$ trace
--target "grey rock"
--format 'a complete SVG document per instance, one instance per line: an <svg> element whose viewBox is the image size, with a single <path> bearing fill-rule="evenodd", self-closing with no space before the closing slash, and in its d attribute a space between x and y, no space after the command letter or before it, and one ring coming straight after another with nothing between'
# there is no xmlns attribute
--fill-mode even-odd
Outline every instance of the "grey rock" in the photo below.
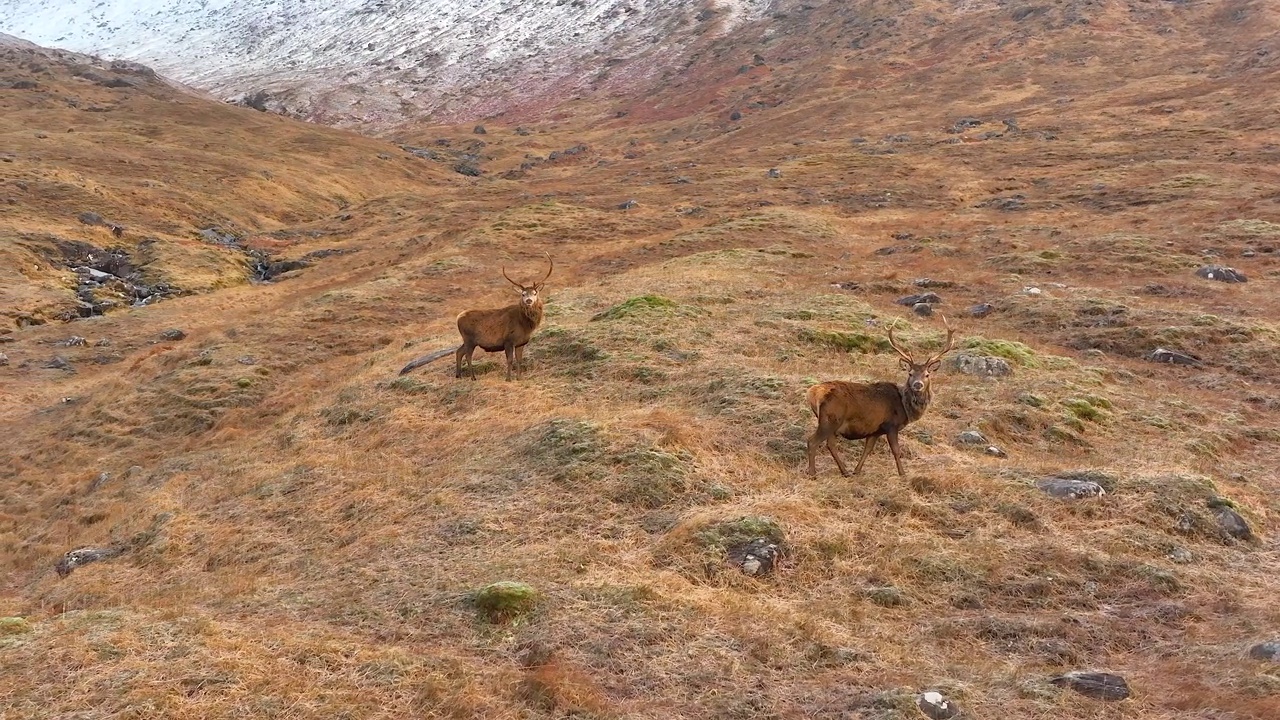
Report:
<svg viewBox="0 0 1280 720"><path fill-rule="evenodd" d="M979 445L986 446L990 442L979 431L973 430L966 430L961 432L956 437L954 442L958 445Z"/></svg>
<svg viewBox="0 0 1280 720"><path fill-rule="evenodd" d="M482 125L476 125L473 129L473 133L482 135L487 133L486 128Z"/></svg>
<svg viewBox="0 0 1280 720"><path fill-rule="evenodd" d="M782 557L782 549L778 544L762 536L728 549L727 554L730 560L745 574L755 576L763 576L772 572Z"/></svg>
<svg viewBox="0 0 1280 720"><path fill-rule="evenodd" d="M934 313L933 305L926 303L918 303L912 306L912 311L917 315L923 317L931 317Z"/></svg>
<svg viewBox="0 0 1280 720"><path fill-rule="evenodd" d="M1003 358L979 355L963 352L949 358L946 362L947 368L962 374L986 377L1005 377L1013 374L1013 369L1009 362Z"/></svg>
<svg viewBox="0 0 1280 720"><path fill-rule="evenodd" d="M618 205L617 208L624 210L631 209L639 205L638 200L630 199Z"/></svg>
<svg viewBox="0 0 1280 720"><path fill-rule="evenodd" d="M1063 499L1078 499L1103 496L1107 491L1096 481L1071 478L1057 477L1047 477L1037 482L1035 486L1052 497Z"/></svg>
<svg viewBox="0 0 1280 720"><path fill-rule="evenodd" d="M968 307L967 311L970 316L976 318L982 318L991 314L994 310L994 306L989 303L982 303Z"/></svg>
<svg viewBox="0 0 1280 720"><path fill-rule="evenodd" d="M1173 562L1179 564L1188 564L1194 561L1193 553L1185 548L1180 547L1176 547L1168 553L1167 557Z"/></svg>
<svg viewBox="0 0 1280 720"><path fill-rule="evenodd" d="M1247 278L1241 273L1233 268L1216 265L1208 265L1197 270L1195 274L1204 279L1212 280L1229 283L1242 283L1247 282Z"/></svg>
<svg viewBox="0 0 1280 720"><path fill-rule="evenodd" d="M1104 701L1117 701L1127 699L1130 695L1130 689L1125 679L1121 676L1110 673L1074 671L1048 679L1050 683L1056 686L1069 688L1085 696Z"/></svg>
<svg viewBox="0 0 1280 720"><path fill-rule="evenodd" d="M1215 508L1215 517L1220 528L1230 536L1240 540L1254 540L1254 534L1247 521L1232 508L1225 506Z"/></svg>
<svg viewBox="0 0 1280 720"><path fill-rule="evenodd" d="M1262 660L1280 663L1280 640L1274 640L1257 644L1250 648L1249 655L1252 659Z"/></svg>
<svg viewBox="0 0 1280 720"><path fill-rule="evenodd" d="M64 358L60 356L54 356L56 357L42 363L41 367L48 369L57 369L70 371L74 371L73 366Z"/></svg>
<svg viewBox="0 0 1280 720"><path fill-rule="evenodd" d="M85 338L78 336L73 336L58 343L59 346L67 347L78 346L83 346L87 345L87 341Z"/></svg>
<svg viewBox="0 0 1280 720"><path fill-rule="evenodd" d="M959 707L937 691L927 691L920 694L917 698L917 705L922 713L933 720L949 720L957 715L960 711Z"/></svg>
<svg viewBox="0 0 1280 720"><path fill-rule="evenodd" d="M781 178L782 174L778 168L772 168L767 171L766 176L769 178Z"/></svg>
<svg viewBox="0 0 1280 720"><path fill-rule="evenodd" d="M1157 348L1146 358L1152 362L1174 364L1188 366L1199 366L1203 364L1201 360L1189 354L1164 348Z"/></svg>
<svg viewBox="0 0 1280 720"><path fill-rule="evenodd" d="M55 565L55 569L60 577L65 578L75 569L86 564L117 557L123 554L129 548L119 545L100 548L80 548L67 552L61 560Z"/></svg>
<svg viewBox="0 0 1280 720"><path fill-rule="evenodd" d="M7 355L0 353L0 366L5 366L9 365L10 361Z"/></svg>
<svg viewBox="0 0 1280 720"><path fill-rule="evenodd" d="M942 304L942 299L936 293L928 292L908 296L901 298L896 301L897 305L912 306L923 303L926 304Z"/></svg>
<svg viewBox="0 0 1280 720"><path fill-rule="evenodd" d="M989 445L984 451L987 455L1000 458L1007 458L1007 453L997 446L993 445Z"/></svg>
<svg viewBox="0 0 1280 720"><path fill-rule="evenodd" d="M180 329L175 328L169 329L160 334L164 340L175 341L186 339L186 332Z"/></svg>

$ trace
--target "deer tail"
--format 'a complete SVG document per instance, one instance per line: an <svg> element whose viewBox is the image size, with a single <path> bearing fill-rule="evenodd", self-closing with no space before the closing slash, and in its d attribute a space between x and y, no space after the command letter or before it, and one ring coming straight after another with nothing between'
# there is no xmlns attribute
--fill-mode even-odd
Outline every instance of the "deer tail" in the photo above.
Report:
<svg viewBox="0 0 1280 720"><path fill-rule="evenodd" d="M415 359L401 369L398 375L403 375L417 368L427 364L456 351L458 347L451 347L434 352Z"/></svg>

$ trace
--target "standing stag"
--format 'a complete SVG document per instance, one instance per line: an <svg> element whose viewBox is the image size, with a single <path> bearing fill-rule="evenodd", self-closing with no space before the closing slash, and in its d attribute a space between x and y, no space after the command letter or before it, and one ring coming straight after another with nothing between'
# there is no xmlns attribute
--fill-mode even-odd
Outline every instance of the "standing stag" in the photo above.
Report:
<svg viewBox="0 0 1280 720"><path fill-rule="evenodd" d="M808 475L816 476L815 460L820 447L824 442L843 476L850 476L836 449L836 435L853 440L865 438L864 451L853 472L857 475L881 435L886 437L900 476L905 475L900 458L898 439L899 432L908 424L919 419L925 412L931 399L930 373L939 367L941 357L954 348L953 332L943 315L943 322L947 332L945 346L941 351L919 364L895 342L892 324L888 331L889 344L901 357L900 366L909 373L905 384L900 386L890 382L860 383L841 381L829 381L812 386L806 393L807 402L818 420L817 429L807 441Z"/></svg>
<svg viewBox="0 0 1280 720"><path fill-rule="evenodd" d="M543 279L531 285L525 286L511 279L502 267L503 276L521 293L520 302L500 308L467 310L457 316L457 326L463 342L460 346L437 351L413 360L400 371L400 376L450 353L455 353L455 378L462 378L464 357L472 380L476 378L471 356L477 347L489 352L504 351L507 364L507 380L511 380L513 376L522 377L523 365L523 350L542 321L544 312L544 303L539 293L555 266L548 254L549 268Z"/></svg>

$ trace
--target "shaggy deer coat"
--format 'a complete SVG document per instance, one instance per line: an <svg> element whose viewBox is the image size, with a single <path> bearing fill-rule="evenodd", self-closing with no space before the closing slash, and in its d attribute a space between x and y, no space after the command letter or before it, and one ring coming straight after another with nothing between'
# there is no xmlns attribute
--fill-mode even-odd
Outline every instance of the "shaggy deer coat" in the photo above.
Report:
<svg viewBox="0 0 1280 720"><path fill-rule="evenodd" d="M953 333L943 316L943 322L947 329L946 345L940 352L919 364L894 341L892 325L888 330L890 346L901 356L900 364L908 373L907 381L902 386L889 382L861 383L842 381L828 381L812 386L806 393L807 401L819 424L807 442L808 474L816 477L816 457L821 446L825 444L843 476L850 475L837 450L835 440L837 436L852 440L865 439L863 452L853 472L859 474L867 458L881 436L886 437L899 475L905 475L900 458L899 433L905 426L923 416L931 400L930 373L940 365L940 357L954 348Z"/></svg>
<svg viewBox="0 0 1280 720"><path fill-rule="evenodd" d="M505 352L508 379L523 377L523 350L543 320L544 302L539 293L554 268L554 263L548 255L550 266L542 281L526 286L511 280L503 267L503 276L521 292L521 302L499 308L465 310L455 318L463 342L459 347L440 350L413 360L400 371L401 376L450 353L455 353L455 378L462 378L464 358L472 380L476 378L472 358L475 349L480 348L488 352Z"/></svg>

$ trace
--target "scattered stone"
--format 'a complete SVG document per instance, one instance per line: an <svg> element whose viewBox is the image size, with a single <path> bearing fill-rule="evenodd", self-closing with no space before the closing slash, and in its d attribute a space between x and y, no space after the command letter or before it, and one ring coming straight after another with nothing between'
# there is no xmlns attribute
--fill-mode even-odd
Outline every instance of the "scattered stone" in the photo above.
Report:
<svg viewBox="0 0 1280 720"><path fill-rule="evenodd" d="M1005 359L1000 357L986 356L963 352L953 356L945 362L950 369L963 374L985 377L1005 377L1013 374L1013 369L1010 363Z"/></svg>
<svg viewBox="0 0 1280 720"><path fill-rule="evenodd" d="M977 207L988 207L1000 211L1009 212L1022 210L1026 209L1025 196L1020 194L1016 194L1011 196L994 198L978 203Z"/></svg>
<svg viewBox="0 0 1280 720"><path fill-rule="evenodd" d="M625 210L631 209L639 205L638 200L630 199L625 201L617 206L618 209Z"/></svg>
<svg viewBox="0 0 1280 720"><path fill-rule="evenodd" d="M74 369L70 363L64 358L60 356L55 356L55 357L41 364L41 367L48 369L57 369L70 371L74 371Z"/></svg>
<svg viewBox="0 0 1280 720"><path fill-rule="evenodd" d="M482 125L476 125L473 129L474 134L482 135L487 134L486 128Z"/></svg>
<svg viewBox="0 0 1280 720"><path fill-rule="evenodd" d="M997 446L993 445L989 445L984 451L987 455L1000 458L1007 458L1007 453Z"/></svg>
<svg viewBox="0 0 1280 720"><path fill-rule="evenodd" d="M528 128L523 126L519 126L515 128L515 133L520 136L527 136L532 134L532 131Z"/></svg>
<svg viewBox="0 0 1280 720"><path fill-rule="evenodd" d="M1069 688L1085 696L1104 701L1117 701L1127 699L1130 695L1129 686L1123 677L1110 673L1074 671L1048 679L1050 683L1056 686Z"/></svg>
<svg viewBox="0 0 1280 720"><path fill-rule="evenodd" d="M729 560L746 574L753 576L762 576L770 574L777 566L782 556L782 551L779 544L765 537L759 537L742 544L726 549Z"/></svg>
<svg viewBox="0 0 1280 720"><path fill-rule="evenodd" d="M213 227L205 228L199 230L199 234L205 241L220 245L231 247L239 247L240 243L240 238L233 234L229 233L225 233L218 229Z"/></svg>
<svg viewBox="0 0 1280 720"><path fill-rule="evenodd" d="M479 167L472 163L463 161L457 164L453 168L455 172L471 177L477 177L481 175L482 171Z"/></svg>
<svg viewBox="0 0 1280 720"><path fill-rule="evenodd" d="M1099 497L1106 494L1105 489L1097 482L1090 480L1050 476L1037 482L1036 487L1053 497L1073 500L1092 497Z"/></svg>
<svg viewBox="0 0 1280 720"><path fill-rule="evenodd" d="M1230 507L1222 505L1215 508L1214 514L1220 528L1231 537L1247 541L1254 539L1254 533L1245 519Z"/></svg>
<svg viewBox="0 0 1280 720"><path fill-rule="evenodd" d="M912 281L913 286L923 288L929 288L946 289L954 287L956 283L949 281L938 280L927 278L918 278Z"/></svg>
<svg viewBox="0 0 1280 720"><path fill-rule="evenodd" d="M101 472L88 487L87 492L91 493L95 491L111 479L111 474L108 472Z"/></svg>
<svg viewBox="0 0 1280 720"><path fill-rule="evenodd" d="M1167 557L1173 562L1177 564L1188 564L1193 562L1194 558L1193 554L1185 548L1179 547L1175 547L1168 553Z"/></svg>
<svg viewBox="0 0 1280 720"><path fill-rule="evenodd" d="M125 553L128 548L123 545L114 545L103 548L80 548L67 552L61 560L55 565L55 569L60 577L65 578L75 569L84 565L103 560L115 558Z"/></svg>
<svg viewBox="0 0 1280 720"><path fill-rule="evenodd" d="M729 120L734 122L742 120L742 113L737 110L733 110L729 116Z"/></svg>
<svg viewBox="0 0 1280 720"><path fill-rule="evenodd" d="M933 720L948 720L955 717L960 711L958 706L951 702L940 693L935 691L927 691L918 695L917 704L922 713Z"/></svg>
<svg viewBox="0 0 1280 720"><path fill-rule="evenodd" d="M871 587L866 590L866 596L872 603L884 607L896 607L905 606L910 604L910 599L898 588L891 586L883 586L879 587Z"/></svg>
<svg viewBox="0 0 1280 720"><path fill-rule="evenodd" d="M994 306L989 303L982 303L968 307L967 311L970 316L976 318L982 318L991 314L994 310Z"/></svg>
<svg viewBox="0 0 1280 720"><path fill-rule="evenodd" d="M1022 293L1026 295L1038 296L1042 294L1042 290L1040 288L1032 286L1027 286L1022 289Z"/></svg>
<svg viewBox="0 0 1280 720"><path fill-rule="evenodd" d="M894 143L905 143L910 142L911 138L908 134L894 134L885 137L885 142Z"/></svg>
<svg viewBox="0 0 1280 720"><path fill-rule="evenodd" d="M906 306L914 306L918 304L942 304L942 299L935 293L930 292L912 295L898 299L895 303Z"/></svg>
<svg viewBox="0 0 1280 720"><path fill-rule="evenodd" d="M954 442L958 445L988 445L989 441L979 431L973 430L967 430L960 432L956 437Z"/></svg>
<svg viewBox="0 0 1280 720"><path fill-rule="evenodd" d="M1275 640L1257 644L1250 648L1249 652L1249 656L1254 659L1276 662L1280 662L1280 640Z"/></svg>
<svg viewBox="0 0 1280 720"><path fill-rule="evenodd" d="M1241 273L1233 268L1215 265L1210 265L1198 269L1195 274L1204 279L1230 283L1242 283L1247 282L1247 278Z"/></svg>
<svg viewBox="0 0 1280 720"><path fill-rule="evenodd" d="M924 317L929 317L933 315L934 311L932 305L927 303L918 303L911 307L913 311L916 315Z"/></svg>
<svg viewBox="0 0 1280 720"><path fill-rule="evenodd" d="M861 288L860 283L852 281L844 281L833 283L834 287L845 290L855 291Z"/></svg>
<svg viewBox="0 0 1280 720"><path fill-rule="evenodd" d="M66 347L79 346L84 346L88 344L85 338L78 336L73 336L57 344L60 346Z"/></svg>
<svg viewBox="0 0 1280 720"><path fill-rule="evenodd" d="M185 339L187 335L183 330L175 328L164 331L161 336L164 340L173 341L179 341Z"/></svg>
<svg viewBox="0 0 1280 720"><path fill-rule="evenodd" d="M31 627L29 623L25 618L19 617L0 617L0 636L24 634L31 631Z"/></svg>
<svg viewBox="0 0 1280 720"><path fill-rule="evenodd" d="M5 366L9 365L10 361L7 355L0 353L0 366Z"/></svg>
<svg viewBox="0 0 1280 720"><path fill-rule="evenodd" d="M472 595L472 601L479 612L492 622L504 622L529 613L535 608L538 600L538 593L534 588L524 583L509 581L498 581L480 589Z"/></svg>
<svg viewBox="0 0 1280 720"><path fill-rule="evenodd" d="M782 174L778 168L772 168L767 171L766 176L769 178L781 178Z"/></svg>
<svg viewBox="0 0 1280 720"><path fill-rule="evenodd" d="M1188 366L1200 366L1203 364L1201 360L1194 356L1187 353L1172 350L1164 348L1156 348L1147 358L1150 362L1165 363Z"/></svg>
<svg viewBox="0 0 1280 720"><path fill-rule="evenodd" d="M83 212L78 215L79 221L87 225L101 225L105 223L104 219L100 214L93 212Z"/></svg>
<svg viewBox="0 0 1280 720"><path fill-rule="evenodd" d="M244 365L255 365L257 361L251 356L243 356L239 358L238 357L237 362Z"/></svg>

